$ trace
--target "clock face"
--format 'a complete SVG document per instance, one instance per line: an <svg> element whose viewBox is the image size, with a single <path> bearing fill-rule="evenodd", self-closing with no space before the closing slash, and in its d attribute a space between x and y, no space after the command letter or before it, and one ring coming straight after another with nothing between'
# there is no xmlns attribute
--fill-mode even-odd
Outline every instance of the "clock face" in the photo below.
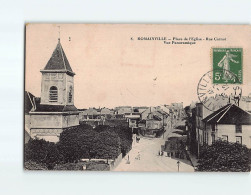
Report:
<svg viewBox="0 0 251 195"><path fill-rule="evenodd" d="M241 86L237 84L213 84L212 79L213 71L210 71L203 75L199 82L197 87L197 91L198 99L199 99L201 103L203 103L204 107L211 111L215 111L229 103L236 103L236 100L241 97ZM236 74L232 76L236 77ZM239 78L234 78L237 79Z"/></svg>

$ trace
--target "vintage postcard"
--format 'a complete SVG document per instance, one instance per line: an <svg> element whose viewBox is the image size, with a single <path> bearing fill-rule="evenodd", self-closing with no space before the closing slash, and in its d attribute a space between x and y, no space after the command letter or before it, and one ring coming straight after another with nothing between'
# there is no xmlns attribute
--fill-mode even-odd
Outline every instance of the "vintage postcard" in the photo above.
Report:
<svg viewBox="0 0 251 195"><path fill-rule="evenodd" d="M24 170L70 170L93 171L167 172L250 172L251 158L251 25L177 25L155 24L26 24L25 55L24 125Z"/></svg>

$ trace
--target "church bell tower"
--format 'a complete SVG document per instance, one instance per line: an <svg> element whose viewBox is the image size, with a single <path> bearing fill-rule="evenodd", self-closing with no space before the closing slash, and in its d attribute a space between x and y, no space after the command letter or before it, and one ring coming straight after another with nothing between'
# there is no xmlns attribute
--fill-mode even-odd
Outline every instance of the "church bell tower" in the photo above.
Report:
<svg viewBox="0 0 251 195"><path fill-rule="evenodd" d="M30 111L30 134L32 138L44 139L51 142L58 142L61 133L67 128L79 125L79 113L77 109L74 105L74 77L75 73L73 72L67 59L59 39L56 47L51 57L43 70L39 71L42 73L41 90L41 98L39 103L37 102L34 107L32 111Z"/></svg>
<svg viewBox="0 0 251 195"><path fill-rule="evenodd" d="M40 71L42 73L41 94L41 104L44 105L74 105L74 77L75 73L73 72L71 68L68 60L65 54L59 39L56 47L52 55L44 69Z"/></svg>

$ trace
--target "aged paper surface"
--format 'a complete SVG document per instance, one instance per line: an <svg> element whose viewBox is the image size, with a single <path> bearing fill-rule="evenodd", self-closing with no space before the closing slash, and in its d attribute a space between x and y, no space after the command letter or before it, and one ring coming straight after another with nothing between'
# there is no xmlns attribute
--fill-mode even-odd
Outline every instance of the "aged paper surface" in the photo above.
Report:
<svg viewBox="0 0 251 195"><path fill-rule="evenodd" d="M143 24L26 24L25 61L25 137L24 166L26 170L57 170L140 171L166 171L170 172L217 171L250 171L251 125L251 68L250 64L251 54L251 27L247 25L177 25Z"/></svg>

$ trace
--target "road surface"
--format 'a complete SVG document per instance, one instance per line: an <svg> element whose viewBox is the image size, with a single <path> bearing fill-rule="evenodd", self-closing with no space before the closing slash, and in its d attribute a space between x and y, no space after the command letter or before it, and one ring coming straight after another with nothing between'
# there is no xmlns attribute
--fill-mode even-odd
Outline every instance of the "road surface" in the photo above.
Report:
<svg viewBox="0 0 251 195"><path fill-rule="evenodd" d="M133 143L131 151L125 156L117 167L112 170L115 171L137 171L164 172L177 172L178 170L177 162L178 160L163 156L159 156L158 153L160 150L162 144L163 146L165 138L164 140L161 136L161 138L153 138L141 137L139 144L135 142ZM192 172L195 170L194 169L189 162L189 161L184 160L183 162L180 162L179 169L180 172ZM127 163L128 156L129 154L129 158L130 164ZM140 155L140 160L136 158Z"/></svg>

